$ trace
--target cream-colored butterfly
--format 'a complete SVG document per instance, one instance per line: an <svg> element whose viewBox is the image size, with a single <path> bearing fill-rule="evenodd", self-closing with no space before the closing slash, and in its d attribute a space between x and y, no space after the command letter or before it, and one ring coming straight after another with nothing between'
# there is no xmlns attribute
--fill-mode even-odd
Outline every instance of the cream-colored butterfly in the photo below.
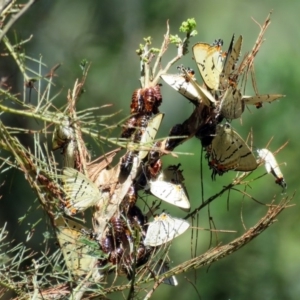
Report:
<svg viewBox="0 0 300 300"><path fill-rule="evenodd" d="M257 150L259 157L261 160L261 161L265 162L265 166L267 173L271 173L276 179L275 182L280 185L283 189L287 189L287 185L285 181L282 173L274 156L272 152L267 149L259 149L261 150Z"/></svg>
<svg viewBox="0 0 300 300"><path fill-rule="evenodd" d="M139 148L142 150L139 150L139 159L141 160L145 158L153 145L152 145L160 126L163 119L164 115L163 113L157 113L153 118L149 120L146 128L141 130L143 130L140 142L139 143ZM141 149L146 148L146 151Z"/></svg>
<svg viewBox="0 0 300 300"><path fill-rule="evenodd" d="M149 223L145 239L144 240L144 246L150 246L154 247L159 246L172 240L185 232L189 228L190 224L186 221L182 219L172 217L166 213L162 213L161 215L155 217L153 221Z"/></svg>
<svg viewBox="0 0 300 300"><path fill-rule="evenodd" d="M240 118L244 110L245 104L243 100L242 99L242 95L239 89L232 86L228 86L225 92L222 96L220 101L219 108L218 107L219 112L225 119L230 120Z"/></svg>
<svg viewBox="0 0 300 300"><path fill-rule="evenodd" d="M262 107L262 105L265 101L266 102L270 103L280 98L285 97L285 95L279 94L267 94L263 95L247 96L243 96L242 100L244 101L246 105L249 104L254 105L258 108Z"/></svg>
<svg viewBox="0 0 300 300"><path fill-rule="evenodd" d="M158 198L164 201L179 207L185 210L190 210L190 204L185 187L183 184L184 179L182 175L182 171L179 170L179 166L170 166L158 175L157 179L150 179L149 184L151 193Z"/></svg>
<svg viewBox="0 0 300 300"><path fill-rule="evenodd" d="M241 171L251 171L257 168L257 163L255 158L252 152L241 137L232 129L229 123L225 123L224 125L218 124L216 128L216 135L213 139L211 145L207 148L209 156L209 165L213 170L212 178L214 178L216 174L222 175L225 171L226 172L230 170Z"/></svg>
<svg viewBox="0 0 300 300"><path fill-rule="evenodd" d="M237 40L233 46L234 40L234 35L233 35L229 48L227 52L222 73L221 72L220 79L222 88L227 88L230 81L232 79L231 76L235 69L235 67L240 55L242 44L242 36L240 36Z"/></svg>
<svg viewBox="0 0 300 300"><path fill-rule="evenodd" d="M61 181L62 179L63 190L65 194L65 198L66 204L64 210L67 215L72 215L85 210L89 207L101 203L101 201L104 201L103 196L96 185L89 179L83 174L74 169L70 168L65 168L62 175L60 175Z"/></svg>
<svg viewBox="0 0 300 300"><path fill-rule="evenodd" d="M185 97L193 102L198 103L200 103L201 99L199 94L197 90L188 77L181 71L181 74L167 74L161 75L161 78L169 85ZM187 68L187 73L190 74L190 78L194 78L194 71L191 69ZM179 68L182 70L183 66Z"/></svg>
<svg viewBox="0 0 300 300"><path fill-rule="evenodd" d="M82 233L82 229L87 230L84 226L74 221L67 218L60 217L53 222L56 228L56 232L59 244L61 248L67 268L73 276L85 276L95 267L95 272L99 272L96 270L98 269L97 264L98 258L93 256L89 255L90 250L88 246L81 242L80 243L80 238L83 234Z"/></svg>
<svg viewBox="0 0 300 300"><path fill-rule="evenodd" d="M223 57L221 47L223 44L223 40L217 40L214 45L210 45L206 43L198 43L193 46L193 51L194 57L201 75L204 82L210 90L218 90L220 81L220 75L223 69Z"/></svg>

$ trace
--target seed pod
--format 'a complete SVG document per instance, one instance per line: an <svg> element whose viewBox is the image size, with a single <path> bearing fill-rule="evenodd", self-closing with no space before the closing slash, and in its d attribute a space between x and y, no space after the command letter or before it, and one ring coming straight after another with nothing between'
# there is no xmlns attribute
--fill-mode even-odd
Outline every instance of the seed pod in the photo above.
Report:
<svg viewBox="0 0 300 300"><path fill-rule="evenodd" d="M110 222L112 226L113 235L118 238L119 237L125 233L125 229L127 229L127 227L124 221L120 215L115 215L111 218Z"/></svg>
<svg viewBox="0 0 300 300"><path fill-rule="evenodd" d="M131 223L131 225L135 226L137 224L143 228L146 222L145 217L139 207L135 206L133 206L129 209L128 213L128 217Z"/></svg>
<svg viewBox="0 0 300 300"><path fill-rule="evenodd" d="M143 95L145 107L145 112L150 113L154 112L153 111L153 109L156 103L156 93L155 89L151 87L152 88L145 88L143 92Z"/></svg>
<svg viewBox="0 0 300 300"><path fill-rule="evenodd" d="M131 114L135 113L144 112L144 99L142 93L143 95L143 89L140 88L140 89L135 90L132 96L132 101L130 106L131 110Z"/></svg>
<svg viewBox="0 0 300 300"><path fill-rule="evenodd" d="M156 100L154 105L152 113L153 112L155 114L159 113L158 107L161 105L162 101L162 97L160 89L160 85L158 83L154 88L155 92L155 96Z"/></svg>
<svg viewBox="0 0 300 300"><path fill-rule="evenodd" d="M115 265L119 263L120 263L120 262L123 256L124 252L124 251L121 247L117 247L116 249L112 251L109 258L109 262Z"/></svg>
<svg viewBox="0 0 300 300"><path fill-rule="evenodd" d="M124 203L125 207L129 207L128 208L135 205L137 198L136 189L135 191L135 186L133 185L131 185L126 195L125 196L123 203ZM125 211L128 211L128 209L125 209Z"/></svg>
<svg viewBox="0 0 300 300"><path fill-rule="evenodd" d="M126 122L123 127L123 132L122 130L121 137L123 138L127 138L131 137L131 135L135 132L137 125L137 120L138 116L137 115L133 115L135 116L130 117Z"/></svg>
<svg viewBox="0 0 300 300"><path fill-rule="evenodd" d="M128 176L131 170L133 162L133 159L136 154L134 151L129 151L131 152L126 153L126 155L122 158L120 170L122 175L124 176Z"/></svg>
<svg viewBox="0 0 300 300"><path fill-rule="evenodd" d="M156 150L153 150L149 151L148 157L148 161L150 165L155 163L159 158L160 156L160 152ZM160 148L162 143L160 141L156 141L158 142L155 142L153 146L156 148Z"/></svg>
<svg viewBox="0 0 300 300"><path fill-rule="evenodd" d="M103 252L105 253L109 253L114 250L114 244L115 244L113 240L113 237L110 235L108 235L103 238L102 237L101 243L101 247Z"/></svg>
<svg viewBox="0 0 300 300"><path fill-rule="evenodd" d="M161 159L159 159L154 163L149 165L148 168L149 172L151 176L151 178L156 178L160 172L162 168L162 163Z"/></svg>

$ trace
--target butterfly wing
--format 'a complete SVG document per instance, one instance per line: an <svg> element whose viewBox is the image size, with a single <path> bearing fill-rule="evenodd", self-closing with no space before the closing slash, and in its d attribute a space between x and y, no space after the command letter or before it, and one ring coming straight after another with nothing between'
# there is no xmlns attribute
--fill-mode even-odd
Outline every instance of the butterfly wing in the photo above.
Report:
<svg viewBox="0 0 300 300"><path fill-rule="evenodd" d="M89 179L83 174L74 169L70 168L65 168L61 177L64 193L65 191L65 198L66 202L65 213L69 215L72 215L80 211L84 211L89 207L97 204L102 200L102 196L97 186Z"/></svg>
<svg viewBox="0 0 300 300"><path fill-rule="evenodd" d="M245 104L244 106L244 101L242 101L242 95L239 89L236 88L232 86L228 86L228 87L225 92L221 99L220 104L219 111L222 116L228 120L240 118L244 110Z"/></svg>
<svg viewBox="0 0 300 300"><path fill-rule="evenodd" d="M208 44L204 43L198 43L193 46L193 51L194 57L203 80L208 87L213 90L219 90L220 75L222 71L223 67L223 58L221 52L221 46L218 44L212 46Z"/></svg>
<svg viewBox="0 0 300 300"><path fill-rule="evenodd" d="M255 158L250 149L243 140L236 132L232 130L231 126L227 123L223 125L217 125L216 136L212 141L210 157L210 166L215 169L218 174L222 174L228 170L245 171L251 171L257 168L257 163Z"/></svg>
<svg viewBox="0 0 300 300"><path fill-rule="evenodd" d="M79 241L80 236L82 236L81 229L88 230L83 226L76 222L66 218L60 217L54 221L56 228L56 232L59 244L62 250L65 261L67 268L73 276L83 276L90 272L92 267L97 265L97 258L92 256L88 254L89 248L84 244Z"/></svg>
<svg viewBox="0 0 300 300"><path fill-rule="evenodd" d="M244 101L246 105L249 104L254 105L258 108L262 107L262 104L265 102L271 103L277 99L284 97L285 97L285 95L277 94L267 94L263 95L247 96L243 96L242 100Z"/></svg>
<svg viewBox="0 0 300 300"><path fill-rule="evenodd" d="M156 179L158 180L150 180L149 184L150 186L150 191L153 195L162 200L169 203L184 209L190 209L190 204L186 194L181 184L176 184L162 180Z"/></svg>
<svg viewBox="0 0 300 300"><path fill-rule="evenodd" d="M260 159L265 162L265 167L267 172L272 174L276 179L276 183L282 186L282 187L284 190L287 186L282 173L276 160L272 152L267 149L261 149L257 151Z"/></svg>
<svg viewBox="0 0 300 300"><path fill-rule="evenodd" d="M153 142L160 126L163 118L165 114L159 113L156 115L151 119L149 121L146 128L143 132L141 137L140 144L141 147L145 147L150 148L147 150L140 150L139 153L139 159L141 160L146 157Z"/></svg>
<svg viewBox="0 0 300 300"><path fill-rule="evenodd" d="M224 64L224 66L222 74L224 77L228 79L229 78L231 73L235 70L235 66L239 58L241 50L242 44L242 36L239 36L239 37L234 45L233 46L234 39L234 35L233 35L227 54Z"/></svg>
<svg viewBox="0 0 300 300"><path fill-rule="evenodd" d="M197 97L202 100L200 101L208 107L215 106L216 102L216 101L210 92L204 88L201 87L188 72L184 69L182 69L185 74L186 77L193 86L199 96Z"/></svg>
<svg viewBox="0 0 300 300"><path fill-rule="evenodd" d="M153 246L153 247L161 245L170 241L182 234L189 228L189 223L182 219L172 217L166 213L162 213L162 214L156 217L154 221L150 223L148 228L144 242L144 246Z"/></svg>
<svg viewBox="0 0 300 300"><path fill-rule="evenodd" d="M190 100L194 102L200 102L200 97L197 91L191 82L186 78L184 74L164 74L166 75L161 75L161 78L169 85L185 97Z"/></svg>

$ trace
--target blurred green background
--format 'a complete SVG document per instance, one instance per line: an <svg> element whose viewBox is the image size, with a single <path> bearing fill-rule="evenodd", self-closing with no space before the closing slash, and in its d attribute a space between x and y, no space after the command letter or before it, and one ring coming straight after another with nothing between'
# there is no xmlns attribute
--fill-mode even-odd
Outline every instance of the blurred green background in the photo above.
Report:
<svg viewBox="0 0 300 300"><path fill-rule="evenodd" d="M274 137L269 149L274 151L285 142L290 142L277 156L278 162L287 164L280 166L288 185L287 195L291 195L298 189L300 152L299 127L299 116L300 108L298 96L300 77L299 59L300 23L299 15L300 1L258 0L248 1L244 0L174 1L110 0L94 1L66 0L62 1L40 0L13 26L19 38L26 39L33 33L33 40L26 47L26 54L32 57L42 56L49 68L58 63L62 63L56 79L57 89L64 89L56 103L65 103L68 89L72 89L75 79L81 76L79 64L84 57L92 63L85 87L87 91L80 102L80 108L113 104L111 108L103 109L103 115L123 109L117 119L112 119L111 123L128 115L132 92L139 87L139 59L135 52L144 37L153 36L153 46L160 47L166 28L166 20L170 21L171 33L176 34L182 21L192 17L196 18L198 34L191 44L199 41L211 43L218 38L224 39L223 49L227 49L233 33L244 36L242 55L251 49L259 32L259 26L252 21L251 16L261 24L273 8L272 22L265 36L265 41L255 61L257 85L260 93L280 93L288 96L260 109L252 108L244 113L242 123L237 119L231 124L245 139L249 131L253 130L253 146L259 148L265 147L269 140ZM204 300L277 299L300 299L300 260L299 223L300 209L297 205L281 213L277 223L241 250L207 268L178 276L179 285L175 287L163 285L153 294L153 299L200 299ZM0 181L5 180L5 186L1 187L0 223L10 222L11 238L24 242L24 232L43 215L35 203L28 219L19 227L16 220L25 214L29 205L35 199L22 174L10 170ZM211 214L218 229L238 230L237 234L219 233L217 238L224 243L243 233L241 214L247 227L253 226L266 212L266 208L232 190L227 210L227 194L212 203ZM164 158L164 165L181 163L183 168L192 208L197 207L201 201L200 178L200 142L193 138L175 150L195 154L191 156L181 156L177 159L170 157ZM175 122L180 123L188 117L193 109L191 104L165 84L162 88L163 103L160 109L166 115L159 133L160 137L166 136ZM262 203L270 203L274 196L278 201L282 196L280 187L275 185L273 176L266 176L253 184L247 191ZM205 199L218 191L236 175L231 171L212 182L207 164L204 160L204 193ZM174 266L190 257L190 233L174 240L170 256ZM10 60L2 58L0 76L11 75L10 80L19 92L22 88L22 79L18 77L18 69ZM44 249L42 234L46 226L40 222L33 237L27 244L34 249ZM209 232L199 230L198 245L198 254L205 252L209 246ZM22 117L7 115L1 117L15 126L35 126ZM196 69L191 53L178 62ZM176 48L171 46L162 60L163 65L176 54ZM183 217L183 212L166 204L164 208L174 216ZM208 228L207 209L200 213L200 226ZM254 172L253 177L263 174L265 169L261 168ZM108 296L112 299L121 299L122 294ZM176 65L169 71L176 73ZM253 92L249 81L249 94ZM292 203L297 204L298 194Z"/></svg>

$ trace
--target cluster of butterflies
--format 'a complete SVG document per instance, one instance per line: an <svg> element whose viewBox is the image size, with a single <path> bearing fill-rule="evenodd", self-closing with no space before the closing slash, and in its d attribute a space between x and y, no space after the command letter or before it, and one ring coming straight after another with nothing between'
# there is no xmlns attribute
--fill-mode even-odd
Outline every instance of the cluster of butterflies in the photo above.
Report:
<svg viewBox="0 0 300 300"><path fill-rule="evenodd" d="M62 217L55 221L59 241L68 268L74 276L86 275L92 262L100 268L104 268L108 265L116 266L127 274L128 278L132 278L133 265L138 267L148 262L153 255L164 245L185 232L190 226L186 220L173 217L164 212L153 217L153 221L148 222L148 218L137 205L137 190L146 191L161 200L186 210L191 209L180 165L162 168L160 142L153 143L164 115L158 109L162 101L160 85L137 89L133 94L130 108L132 113L124 126L120 137L128 141L127 152L121 160L120 169L120 179L130 176L134 158L138 158L140 171L133 181L117 212L110 219L101 237L97 239L97 244L103 255L95 260L95 256L80 238L86 234L87 229L75 221ZM167 74L160 76L164 81L197 106L202 105L208 107L203 124L194 135L200 140L206 151L213 178L230 170L247 172L256 169L259 163L264 162L268 173L276 177L276 182L285 189L286 185L279 167L272 153L266 149L258 150L258 160L243 139L234 131L229 122L221 123L224 119L228 121L241 117L246 105L252 104L259 108L265 102L271 102L283 95L266 95L244 96L238 86L239 79L243 74L243 68L236 66L241 50L242 36L234 43L234 37L226 54L221 51L223 40L218 40L212 45L198 42L193 48L194 57L203 80L203 87L196 81L194 71L180 66L180 74ZM72 216L90 207L109 202L109 193L99 189L94 182L73 168L66 167L60 177L65 195L64 213ZM56 129L55 142L59 148L72 133L67 130L68 126ZM153 269L153 274L160 274L167 270L167 262L160 261L159 266ZM172 277L164 282L177 286L176 279ZM181 134L179 125L171 130L175 135Z"/></svg>
<svg viewBox="0 0 300 300"><path fill-rule="evenodd" d="M209 166L212 170L212 178L230 170L247 172L256 169L258 165L257 160L250 149L242 138L232 128L229 122L242 116L246 105L254 105L258 108L262 107L264 102L270 102L285 96L278 94L271 94L248 96L243 94L239 85L240 78L247 75L245 65L243 61L237 67L242 45L242 35L234 43L234 36L233 35L228 51L223 54L222 49L223 41L219 39L215 41L212 45L205 43L198 43L193 46L193 52L196 63L204 83L204 85L200 85L195 78L194 71L181 65L179 74L167 74L160 76L165 82L196 105L206 105L209 109L207 115L202 116L205 120L204 125L199 128L195 135L201 142L206 151L206 156L208 160ZM229 121L223 124L221 123L224 119Z"/></svg>
<svg viewBox="0 0 300 300"><path fill-rule="evenodd" d="M163 116L158 109L162 99L159 86L152 88L138 89L133 93L131 105L131 116L127 121L120 137L129 139L128 151L122 159L120 167L120 177L125 177L130 174L134 157L138 157L140 161L144 160L142 171L130 187L117 212L111 217L104 232L100 238L91 233L79 223L65 217L58 218L55 222L58 239L64 255L67 267L74 276L82 276L88 271L93 263L100 269L105 269L111 266L115 266L130 279L132 276L133 266L138 267L148 262L151 256L156 254L160 246L174 239L186 231L189 227L189 223L183 219L175 218L165 213L155 216L153 222L147 222L147 217L136 204L137 198L137 189L142 189L154 195L160 199L180 207L185 210L189 209L190 205L185 187L183 183L184 179L179 166L171 166L162 171L162 163L157 152L152 148L154 139L162 120ZM109 193L99 188L96 183L80 172L73 168L65 167L59 178L63 187L64 197L64 213L69 216L73 216L101 203L105 206L106 201L109 201ZM62 148L64 153L73 135L73 131L68 129L68 124L63 124L56 127L53 137L53 149ZM157 260L152 269L152 274L160 274L168 270L168 260ZM97 241L99 249L103 252L95 261L95 247L91 248L81 238L86 235L91 239ZM175 277L164 279L164 282L173 285L178 285Z"/></svg>

